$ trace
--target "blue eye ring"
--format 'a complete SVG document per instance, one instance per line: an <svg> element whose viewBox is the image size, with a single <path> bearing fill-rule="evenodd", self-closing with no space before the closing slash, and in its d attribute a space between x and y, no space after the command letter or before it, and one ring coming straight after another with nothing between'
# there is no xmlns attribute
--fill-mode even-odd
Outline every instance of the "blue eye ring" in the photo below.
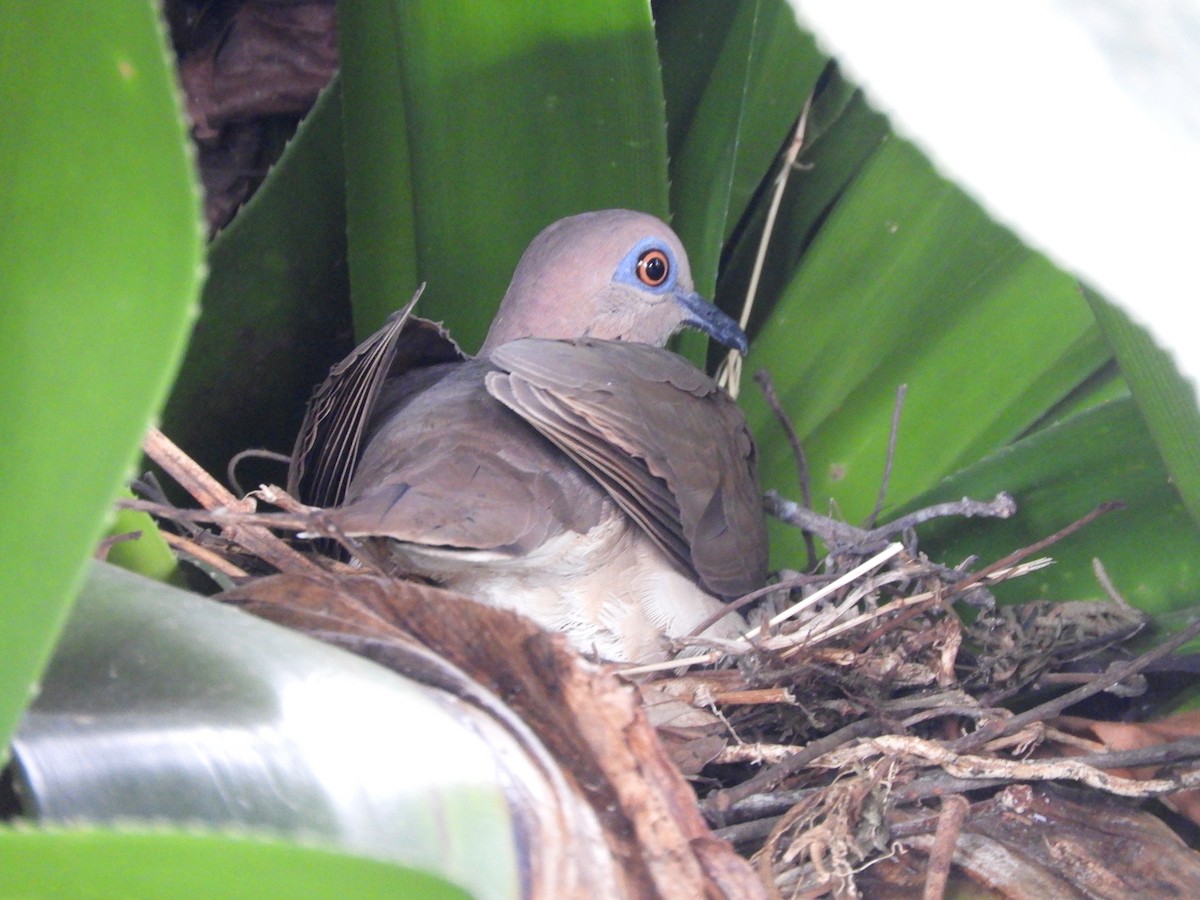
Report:
<svg viewBox="0 0 1200 900"><path fill-rule="evenodd" d="M652 248L643 252L638 258L635 271L639 280L648 287L655 288L662 286L668 279L670 275L670 260L665 252L657 248Z"/></svg>

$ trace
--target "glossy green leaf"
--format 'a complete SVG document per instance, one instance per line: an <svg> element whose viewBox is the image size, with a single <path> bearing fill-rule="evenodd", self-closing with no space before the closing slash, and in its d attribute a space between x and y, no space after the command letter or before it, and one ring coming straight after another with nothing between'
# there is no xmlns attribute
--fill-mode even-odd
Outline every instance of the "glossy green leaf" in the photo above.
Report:
<svg viewBox="0 0 1200 900"><path fill-rule="evenodd" d="M800 261L834 203L890 133L885 118L868 106L860 92L842 77L836 66L830 66L813 98L804 137L804 146L782 199L779 215L769 242L758 291L748 328L752 338L762 327L790 281ZM769 195L765 190L753 206L749 223L732 240L716 295L726 310L737 310L745 296L765 224Z"/></svg>
<svg viewBox="0 0 1200 900"><path fill-rule="evenodd" d="M423 898L466 898L466 892L429 873L382 862L255 837L159 831L46 830L19 829L0 831L0 893L7 897L112 898L173 898L220 897L261 898Z"/></svg>
<svg viewBox="0 0 1200 900"><path fill-rule="evenodd" d="M1018 515L1006 521L948 520L920 529L921 548L932 557L954 565L971 554L988 563L1057 532L1105 501L1120 500L1126 508L1107 514L1044 552L1057 561L1053 566L995 588L1000 600L1037 599L1065 600L1104 597L1092 572L1091 559L1099 558L1123 596L1141 609L1156 613L1193 606L1200 587L1200 533L1177 496L1136 405L1127 397L1089 410L994 453L943 482L913 502L914 507L971 496L985 499L1004 489L1018 501Z"/></svg>
<svg viewBox="0 0 1200 900"><path fill-rule="evenodd" d="M0 579L4 626L0 631L0 748L4 746L67 612L93 544L103 532L108 509L137 452L139 441L165 394L181 354L201 278L201 234L198 199L172 74L154 4L66 2L54 4L5 4L0 10L0 211L0 296L4 297L5 325L0 331L0 509L0 546L5 547Z"/></svg>
<svg viewBox="0 0 1200 900"><path fill-rule="evenodd" d="M414 199L404 92L403 60L394 5L384 2L351 2L339 6L339 39L343 109L345 172L350 275L356 337L361 341L375 331L418 288L419 276Z"/></svg>
<svg viewBox="0 0 1200 900"><path fill-rule="evenodd" d="M256 195L209 247L210 276L201 300L201 312L179 376L163 415L163 431L208 470L223 481L227 464L235 453L254 446L289 453L307 398L329 367L353 346L349 318L339 92L336 83L325 91ZM285 471L276 465L259 478L246 475L250 487L263 480L282 483Z"/></svg>
<svg viewBox="0 0 1200 900"><path fill-rule="evenodd" d="M688 113L687 132L675 138L671 162L671 192L672 222L687 247L698 291L713 297L723 246L744 213L751 198L769 178L779 148L789 140L794 125L826 62L808 36L800 33L791 10L783 0L743 0L730 22L712 22L726 27L720 51L712 61L693 56L682 38L717 17L710 2L669 5L660 12L659 32L663 37L664 69L673 72L670 83L682 96L668 101L668 108ZM704 85L697 102L688 103L697 83Z"/></svg>
<svg viewBox="0 0 1200 900"><path fill-rule="evenodd" d="M1169 356L1153 340L1145 330L1133 322L1126 313L1085 288L1085 294L1116 356L1122 371L1171 476L1172 483L1196 523L1200 525L1200 410L1197 406L1195 389L1181 375Z"/></svg>
<svg viewBox="0 0 1200 900"><path fill-rule="evenodd" d="M122 509L116 511L107 535L112 541L105 557L106 561L122 568L159 581L174 580L177 570L177 560L151 516L144 512ZM132 491L125 490L123 496L132 496Z"/></svg>
<svg viewBox="0 0 1200 900"><path fill-rule="evenodd" d="M446 321L467 351L479 345L521 252L538 230L563 215L595 208L625 206L667 214L666 134L662 91L648 4L634 0L603 0L551 5L523 0L484 10L464 0L394 0L386 5L354 0L343 11L342 47L359 49L365 57L346 66L345 141L358 149L349 156L350 234L357 237L375 226L389 231L371 239L394 244L404 254L410 241L415 247L416 275L397 265L353 281L370 295L354 299L364 321L377 322L382 310L400 307L416 282L428 282L419 312ZM375 185L379 177L411 178L411 188ZM406 234L410 214L391 208L411 194L413 236ZM379 256L379 247L361 257L366 265Z"/></svg>
<svg viewBox="0 0 1200 900"><path fill-rule="evenodd" d="M863 521L874 505L882 476L896 388L909 386L888 497L890 506L901 505L945 476L1017 436L1106 362L1107 350L1073 281L987 218L977 205L940 177L910 144L892 138L875 151L828 215L754 343L746 369L768 368L809 454L814 504L821 511L833 504L850 522ZM791 454L757 390L744 393L749 420L763 442L761 471L765 485L789 492L796 479ZM779 530L778 561L800 551L798 535Z"/></svg>

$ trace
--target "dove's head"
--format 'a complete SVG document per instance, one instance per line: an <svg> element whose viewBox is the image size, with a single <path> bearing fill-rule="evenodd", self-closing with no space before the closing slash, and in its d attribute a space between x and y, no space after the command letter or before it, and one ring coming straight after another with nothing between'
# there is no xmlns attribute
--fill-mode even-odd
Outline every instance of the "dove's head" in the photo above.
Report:
<svg viewBox="0 0 1200 900"><path fill-rule="evenodd" d="M523 337L573 339L582 337L639 342L662 347L675 332L689 326L745 354L748 340L738 324L695 292L686 252L676 234L657 217L629 210L605 210L575 215L553 223L536 236L522 256L480 353Z"/></svg>

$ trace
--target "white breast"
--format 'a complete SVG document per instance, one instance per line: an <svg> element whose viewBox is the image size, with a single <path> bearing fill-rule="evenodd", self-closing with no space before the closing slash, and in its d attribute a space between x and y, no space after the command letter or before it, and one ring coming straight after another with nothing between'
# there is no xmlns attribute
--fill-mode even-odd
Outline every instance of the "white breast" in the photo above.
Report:
<svg viewBox="0 0 1200 900"><path fill-rule="evenodd" d="M609 514L586 534L562 532L524 556L515 557L491 551L465 551L391 542L392 551L404 568L489 605L516 610L550 630L563 632L580 651L611 661L648 662L667 658L663 638L682 637L725 605L684 576L627 517L613 506ZM705 632L709 636L734 639L747 627L740 616L733 612Z"/></svg>

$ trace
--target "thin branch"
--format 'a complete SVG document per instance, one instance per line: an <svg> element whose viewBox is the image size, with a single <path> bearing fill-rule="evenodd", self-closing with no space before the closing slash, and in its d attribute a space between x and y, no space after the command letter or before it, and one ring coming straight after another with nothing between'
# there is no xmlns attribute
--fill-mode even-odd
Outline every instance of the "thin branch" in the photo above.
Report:
<svg viewBox="0 0 1200 900"><path fill-rule="evenodd" d="M170 474L207 510L221 509L252 513L255 505L253 500L240 500L213 478L156 428L151 428L142 444L144 452ZM323 571L319 565L296 551L275 535L259 525L232 523L224 526L231 538L251 552L281 571L294 571L318 573Z"/></svg>
<svg viewBox="0 0 1200 900"><path fill-rule="evenodd" d="M1007 519L1016 513L1016 502L1009 494L1001 492L989 501L978 501L968 498L932 505L870 530L863 529L817 513L806 507L784 498L777 491L767 491L764 500L764 507L768 513L786 523L818 535L828 543L841 546L866 547L889 540L895 535L934 519L955 516L968 518L983 517ZM1009 556L995 564L1004 568Z"/></svg>
<svg viewBox="0 0 1200 900"><path fill-rule="evenodd" d="M935 835L929 854L922 900L940 900L944 897L954 854L966 815L970 808L970 803L964 796L955 794L947 796L942 799Z"/></svg>
<svg viewBox="0 0 1200 900"><path fill-rule="evenodd" d="M804 450L790 417L782 407L770 373L765 367L755 373L754 378L777 421L783 429L792 451L798 478L801 500L804 507L811 509L812 505L810 475ZM808 563L806 569L810 571L816 568L818 561L814 539L811 531L801 530L806 547Z"/></svg>
<svg viewBox="0 0 1200 900"><path fill-rule="evenodd" d="M897 443L899 426L907 388L907 384L900 384L897 388L893 409L885 458L885 465L880 484L875 506L867 521L867 529L873 529L882 511L891 477Z"/></svg>
<svg viewBox="0 0 1200 900"><path fill-rule="evenodd" d="M1016 551L994 562L952 586L951 593L960 593L987 577L993 570L1011 566L1020 561L1045 549L1086 526L1103 514L1123 508L1124 504L1119 501L1111 501L1101 504L1074 522L1051 535Z"/></svg>
<svg viewBox="0 0 1200 900"><path fill-rule="evenodd" d="M995 720L982 726L975 731L946 745L957 753L972 750L996 738L1019 731L1031 723L1040 722L1058 715L1065 709L1113 686L1141 671L1189 641L1200 635L1200 617L1187 627L1157 647L1128 662L1111 667L1089 684L1007 719Z"/></svg>
<svg viewBox="0 0 1200 900"><path fill-rule="evenodd" d="M746 781L733 787L713 792L701 803L702 810L707 814L719 817L722 812L750 796L769 790L791 775L801 770L818 758L837 749L846 743L865 737L875 737L883 731L883 725L869 719L862 719L840 729L825 737L810 742L792 756L771 767L760 772Z"/></svg>
<svg viewBox="0 0 1200 900"><path fill-rule="evenodd" d="M813 99L811 93L805 102L791 140L782 160L767 215L739 320L740 327L744 330L748 324L765 262L765 258L785 189L802 148ZM742 357L736 350L730 350L718 370L716 380L733 398L737 398L739 391Z"/></svg>
<svg viewBox="0 0 1200 900"><path fill-rule="evenodd" d="M291 457L284 454L259 448L241 450L229 460L226 471L227 481L240 494L246 493L236 476L237 467L244 459L260 459L290 465Z"/></svg>

